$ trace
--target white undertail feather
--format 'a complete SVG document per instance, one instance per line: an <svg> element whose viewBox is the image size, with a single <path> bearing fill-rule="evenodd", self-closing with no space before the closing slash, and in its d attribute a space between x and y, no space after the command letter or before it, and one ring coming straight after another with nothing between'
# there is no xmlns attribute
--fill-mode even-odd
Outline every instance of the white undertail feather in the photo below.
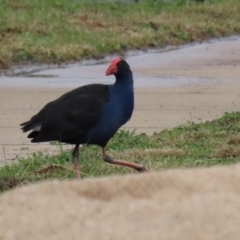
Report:
<svg viewBox="0 0 240 240"><path fill-rule="evenodd" d="M38 125L33 128L32 129L33 131L37 131L40 132L41 130L42 125Z"/></svg>

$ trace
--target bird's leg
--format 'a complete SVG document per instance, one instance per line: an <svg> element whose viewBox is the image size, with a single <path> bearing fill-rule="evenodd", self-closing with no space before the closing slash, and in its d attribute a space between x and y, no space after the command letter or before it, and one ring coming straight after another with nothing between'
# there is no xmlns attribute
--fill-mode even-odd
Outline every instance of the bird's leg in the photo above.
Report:
<svg viewBox="0 0 240 240"><path fill-rule="evenodd" d="M134 169L138 171L139 172L147 172L147 169L142 165L141 165L134 163L127 162L120 160L118 160L114 159L107 154L107 152L106 147L102 147L102 150L104 161L111 164L119 165L129 167Z"/></svg>
<svg viewBox="0 0 240 240"><path fill-rule="evenodd" d="M79 144L76 144L72 153L74 162L74 168L75 174L77 179L81 179L81 174L79 164Z"/></svg>

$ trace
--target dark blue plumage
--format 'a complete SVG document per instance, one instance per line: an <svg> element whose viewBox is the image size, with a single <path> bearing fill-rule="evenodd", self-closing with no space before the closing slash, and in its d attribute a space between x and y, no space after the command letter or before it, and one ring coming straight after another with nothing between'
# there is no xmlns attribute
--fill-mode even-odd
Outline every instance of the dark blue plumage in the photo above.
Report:
<svg viewBox="0 0 240 240"><path fill-rule="evenodd" d="M80 87L65 94L56 100L49 103L37 114L28 121L21 124L23 132L32 131L28 136L34 142L58 141L77 145L73 152L76 176L80 178L80 173L77 168L78 166L78 152L79 144L93 144L101 146L103 149L104 160L110 163L131 167L139 171L146 171L145 167L132 163L128 163L113 159L107 155L105 147L109 141L120 127L127 122L131 118L134 107L134 102L133 79L132 72L128 64L123 60L118 58L113 61L107 70L106 75L114 74L117 77L115 83L111 85L93 84Z"/></svg>
<svg viewBox="0 0 240 240"><path fill-rule="evenodd" d="M110 101L109 101L103 106L101 114L96 125L90 130L88 132L85 136L83 142L86 142L90 144L96 144L104 147L107 143L121 126L125 124L131 118L134 106L134 102L133 83L132 74L129 74L128 78L124 79L118 79L114 84L109 86L109 97Z"/></svg>

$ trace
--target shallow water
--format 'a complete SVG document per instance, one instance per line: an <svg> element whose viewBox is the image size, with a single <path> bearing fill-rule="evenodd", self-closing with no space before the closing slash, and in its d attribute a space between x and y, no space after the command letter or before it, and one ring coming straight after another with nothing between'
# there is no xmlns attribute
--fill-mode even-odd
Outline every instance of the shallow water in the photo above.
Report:
<svg viewBox="0 0 240 240"><path fill-rule="evenodd" d="M239 52L236 52L236 45L240 46L240 37L234 36L235 37L225 38L218 40L213 40L199 44L190 44L179 47L170 47L159 50L150 50L145 53L141 51L132 51L127 53L125 58L133 70L135 83L135 87L164 87L204 83L208 82L210 77L206 74L209 70L213 70L219 66L225 66L238 67L240 62ZM105 72L112 58L116 57L111 56L99 61L91 60L87 60L80 63L71 64L67 66L58 67L51 65L49 69L48 66L33 66L21 69L16 68L13 72L21 76L0 76L0 86L19 87L58 87L71 88L92 83L113 83L114 77L105 77ZM234 50L229 52L229 49L225 50L228 45L232 45ZM44 68L40 70L35 70L38 68ZM220 74L220 78L225 76Z"/></svg>
<svg viewBox="0 0 240 240"><path fill-rule="evenodd" d="M2 77L0 80L0 86L11 87L39 87L72 88L87 84L96 83L110 84L114 82L114 78L74 78L68 77L70 78L54 77L50 78L36 77ZM198 84L199 82L204 83L209 81L208 79L192 78L175 77L169 78L165 77L161 78L153 77L136 77L135 80L135 87L167 87L185 85Z"/></svg>

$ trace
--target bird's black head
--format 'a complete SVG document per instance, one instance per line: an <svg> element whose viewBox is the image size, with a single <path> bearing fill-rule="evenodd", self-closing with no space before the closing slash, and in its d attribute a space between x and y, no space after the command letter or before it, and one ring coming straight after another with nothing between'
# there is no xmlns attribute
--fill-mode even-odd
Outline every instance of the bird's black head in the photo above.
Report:
<svg viewBox="0 0 240 240"><path fill-rule="evenodd" d="M126 76L130 74L132 74L130 67L126 61L120 58L117 58L113 60L108 68L106 72L106 76L114 74L112 75L115 75L116 77L121 76Z"/></svg>

